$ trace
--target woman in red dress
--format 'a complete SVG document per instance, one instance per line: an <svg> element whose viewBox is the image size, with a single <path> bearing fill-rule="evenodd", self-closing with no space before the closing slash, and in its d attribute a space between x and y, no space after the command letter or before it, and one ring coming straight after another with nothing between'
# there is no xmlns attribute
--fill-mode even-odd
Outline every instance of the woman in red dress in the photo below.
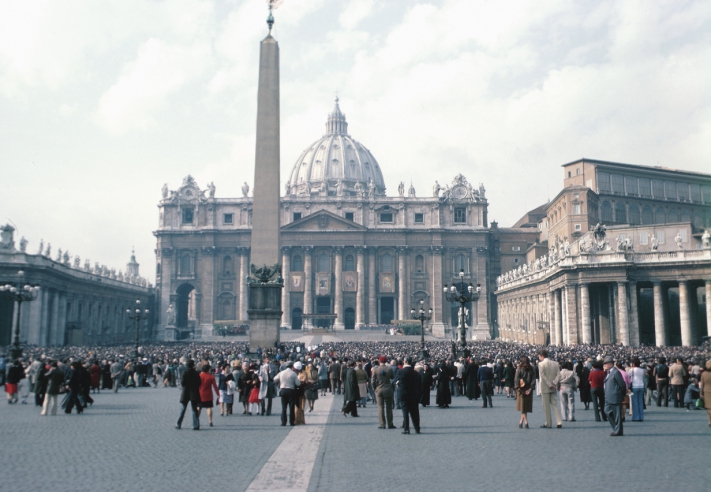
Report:
<svg viewBox="0 0 711 492"><path fill-rule="evenodd" d="M249 368L249 372L251 380L250 390L248 402L249 402L249 415L259 415L260 411L260 403L261 401L259 397L260 381L257 373L255 364L251 364Z"/></svg>
<svg viewBox="0 0 711 492"><path fill-rule="evenodd" d="M201 383L199 388L200 400L201 400L198 412L198 418L199 418L201 409L205 407L208 418L210 427L213 427L213 400L215 396L219 394L218 388L214 377L210 372L210 365L206 363L202 367L202 371L200 374Z"/></svg>
<svg viewBox="0 0 711 492"><path fill-rule="evenodd" d="M98 361L94 360L89 370L90 374L90 387L92 392L98 393L100 389L101 372L101 368L99 365Z"/></svg>

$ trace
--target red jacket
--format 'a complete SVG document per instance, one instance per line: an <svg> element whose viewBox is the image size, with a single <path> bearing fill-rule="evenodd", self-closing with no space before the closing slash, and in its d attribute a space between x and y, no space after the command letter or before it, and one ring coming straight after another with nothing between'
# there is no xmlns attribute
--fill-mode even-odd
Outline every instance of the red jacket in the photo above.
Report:
<svg viewBox="0 0 711 492"><path fill-rule="evenodd" d="M199 390L200 400L205 402L213 400L213 396L219 394L218 388L214 376L210 374L205 372L201 372L199 376L200 376L201 382ZM212 389L214 388L215 393L213 394Z"/></svg>
<svg viewBox="0 0 711 492"><path fill-rule="evenodd" d="M588 378L589 382L590 382L591 388L599 388L604 387L604 382L606 375L605 371L597 369L594 369L590 374Z"/></svg>

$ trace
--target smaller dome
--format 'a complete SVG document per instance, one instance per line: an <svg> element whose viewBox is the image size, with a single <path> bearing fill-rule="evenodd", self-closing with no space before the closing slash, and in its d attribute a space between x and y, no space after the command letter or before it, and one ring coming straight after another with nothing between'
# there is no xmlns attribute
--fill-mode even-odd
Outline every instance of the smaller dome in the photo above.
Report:
<svg viewBox="0 0 711 492"><path fill-rule="evenodd" d="M287 194L300 195L319 195L324 196L341 194L347 196L357 195L360 190L367 195L370 182L374 185L375 194L384 196L386 188L379 165L369 150L347 133L348 125L345 115L341 111L336 97L334 110L328 115L326 125L326 134L304 150L295 163L287 183Z"/></svg>

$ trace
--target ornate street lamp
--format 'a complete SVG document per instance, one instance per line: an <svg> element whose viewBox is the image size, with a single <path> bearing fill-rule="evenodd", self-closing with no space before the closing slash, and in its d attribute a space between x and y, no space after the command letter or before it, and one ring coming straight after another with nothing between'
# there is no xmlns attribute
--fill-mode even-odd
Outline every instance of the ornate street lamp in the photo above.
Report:
<svg viewBox="0 0 711 492"><path fill-rule="evenodd" d="M126 313L128 314L128 318L135 321L136 335L134 357L138 361L139 333L139 329L140 321L148 318L149 313L148 309L140 310L140 304L141 304L140 300L136 300L136 307L134 311L130 309L126 309Z"/></svg>
<svg viewBox="0 0 711 492"><path fill-rule="evenodd" d="M421 359L425 359L429 358L429 352L425 349L424 332L424 322L430 320L433 312L431 308L428 309L427 314L425 314L424 303L424 299L421 299L419 303L420 304L419 311L412 307L410 311L412 319L420 321L421 325L421 348L417 355Z"/></svg>
<svg viewBox="0 0 711 492"><path fill-rule="evenodd" d="M460 357L469 357L472 353L467 349L466 334L466 326L465 305L469 302L477 302L480 296L481 290L480 283L474 288L470 282L467 287L464 282L464 272L462 268L459 273L460 283L458 290L455 284L449 286L445 285L443 289L448 302L456 302L460 304L459 313L459 319L458 342L460 349L457 355Z"/></svg>
<svg viewBox="0 0 711 492"><path fill-rule="evenodd" d="M28 284L23 285L24 272L21 269L18 273L20 279L17 285L10 284L0 285L0 292L8 292L13 302L17 302L18 308L17 322L14 334L13 347L11 350L11 358L16 359L22 357L22 350L20 346L20 332L22 303L36 300L39 292L39 286L32 286Z"/></svg>

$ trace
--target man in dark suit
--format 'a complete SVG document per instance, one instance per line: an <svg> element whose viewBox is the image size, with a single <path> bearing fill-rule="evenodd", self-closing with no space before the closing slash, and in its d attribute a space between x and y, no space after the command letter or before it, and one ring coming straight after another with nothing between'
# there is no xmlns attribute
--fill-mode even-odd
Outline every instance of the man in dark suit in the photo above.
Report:
<svg viewBox="0 0 711 492"><path fill-rule="evenodd" d="M188 403L191 405L193 418L193 430L199 430L199 408L200 398L199 389L201 382L199 374L195 368L195 363L192 359L187 362L187 368L183 373L181 380L181 386L182 388L180 400L182 407L175 429L180 429Z"/></svg>
<svg viewBox="0 0 711 492"><path fill-rule="evenodd" d="M617 368L614 365L614 359L610 356L606 356L603 361L603 365L604 369L607 374L604 382L605 398L605 413L613 430L610 436L623 436L622 411L622 404L627 391L627 386L624 379Z"/></svg>
<svg viewBox="0 0 711 492"><path fill-rule="evenodd" d="M399 372L399 388L400 390L398 394L403 416L404 427L403 434L410 434L409 423L410 417L416 433L420 435L419 403L422 392L422 384L420 376L412 367L412 357L409 356L405 358L403 367Z"/></svg>

